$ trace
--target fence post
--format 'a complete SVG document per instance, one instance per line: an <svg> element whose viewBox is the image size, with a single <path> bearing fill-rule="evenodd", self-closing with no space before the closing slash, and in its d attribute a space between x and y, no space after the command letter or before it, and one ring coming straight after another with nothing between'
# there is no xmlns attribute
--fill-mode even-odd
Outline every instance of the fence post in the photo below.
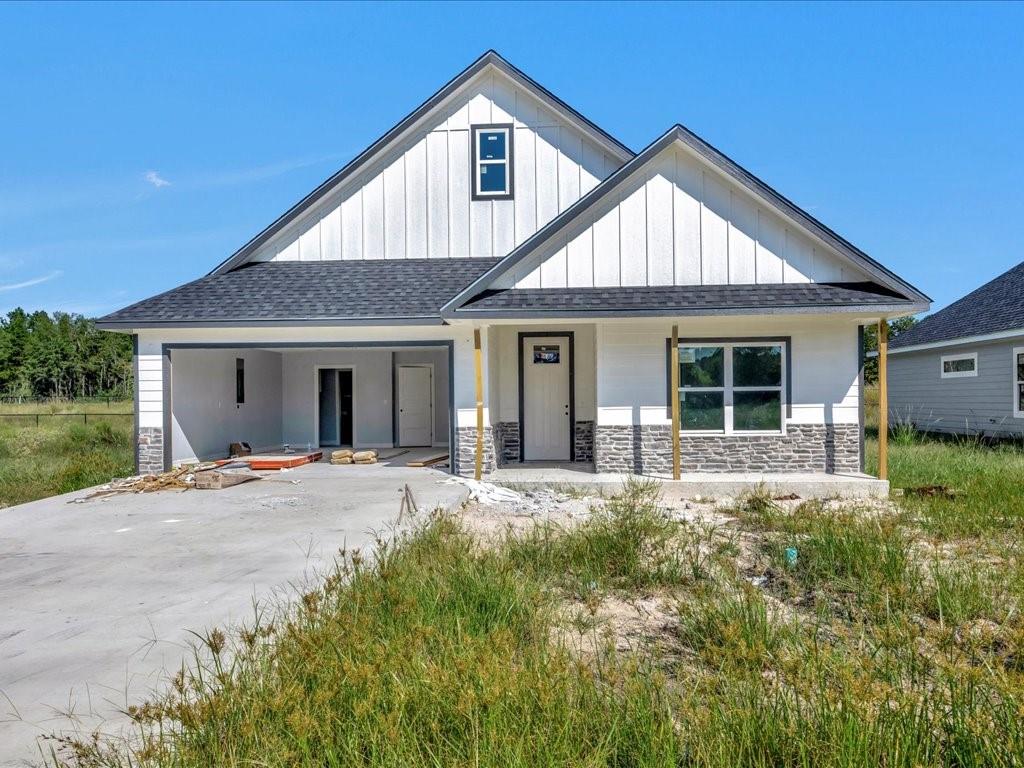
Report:
<svg viewBox="0 0 1024 768"><path fill-rule="evenodd" d="M88 422L88 413L86 412L83 413L84 420L84 424L87 424Z"/></svg>
<svg viewBox="0 0 1024 768"><path fill-rule="evenodd" d="M39 425L39 415L37 412L35 415L36 426L38 429Z"/></svg>

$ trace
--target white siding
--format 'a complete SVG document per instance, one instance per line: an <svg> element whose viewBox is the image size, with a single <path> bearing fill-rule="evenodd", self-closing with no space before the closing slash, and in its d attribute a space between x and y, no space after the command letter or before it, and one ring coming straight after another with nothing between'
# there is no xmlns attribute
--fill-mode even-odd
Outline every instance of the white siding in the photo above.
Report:
<svg viewBox="0 0 1024 768"><path fill-rule="evenodd" d="M451 257L498 257L506 254L613 171L620 164L579 130L560 119L529 93L499 73L488 71L466 86L459 98L440 110L431 123L367 169L344 182L309 213L254 254L252 260L300 259L304 260ZM513 122L514 199L510 201L471 201L470 166L470 125Z"/></svg>
<svg viewBox="0 0 1024 768"><path fill-rule="evenodd" d="M787 424L857 424L859 420L858 391L859 358L857 324L851 319L822 316L793 319L766 317L740 318L686 318L679 324L682 337L720 338L762 336L790 336L792 341L791 368L792 416L787 418ZM671 321L630 321L599 324L597 351L597 423L614 425L670 423L666 402L667 369L665 341L671 334Z"/></svg>
<svg viewBox="0 0 1024 768"><path fill-rule="evenodd" d="M552 282L562 269L548 270L547 260L561 260L563 243L554 243L517 267L518 287L537 287L538 272L544 287L744 284L846 281L866 279L862 273L823 243L811 237L735 183L681 149L672 146L656 157L624 184L610 208L595 209L580 221L567 245L570 255L589 250L593 253L593 274L568 269L565 283Z"/></svg>

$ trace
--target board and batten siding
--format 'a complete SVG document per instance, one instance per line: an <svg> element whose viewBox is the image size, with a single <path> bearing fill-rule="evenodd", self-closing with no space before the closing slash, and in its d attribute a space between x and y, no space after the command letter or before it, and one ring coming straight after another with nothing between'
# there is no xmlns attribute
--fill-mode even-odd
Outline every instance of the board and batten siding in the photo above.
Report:
<svg viewBox="0 0 1024 768"><path fill-rule="evenodd" d="M568 232L525 261L500 283L500 287L536 288L779 283L858 281L868 279L845 259L806 234L708 164L675 145L655 157Z"/></svg>
<svg viewBox="0 0 1024 768"><path fill-rule="evenodd" d="M896 423L911 423L916 429L964 434L985 434L1003 436L1024 436L1024 419L1014 418L1012 348L1024 346L1024 335L1016 339L987 344L953 346L936 349L890 355L888 364L889 378L888 388L891 420ZM977 376L940 378L940 361L942 356L977 352Z"/></svg>
<svg viewBox="0 0 1024 768"><path fill-rule="evenodd" d="M614 171L621 163L511 80L496 72L486 72L474 81L425 128L364 171L345 181L308 215L252 255L252 261L480 257L502 257ZM473 124L513 123L514 200L471 200L470 129Z"/></svg>

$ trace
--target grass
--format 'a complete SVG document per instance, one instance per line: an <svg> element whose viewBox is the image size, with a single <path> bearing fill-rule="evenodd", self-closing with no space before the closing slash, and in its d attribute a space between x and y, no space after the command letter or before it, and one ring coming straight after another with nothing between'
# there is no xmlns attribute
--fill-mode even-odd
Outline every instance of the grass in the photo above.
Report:
<svg viewBox="0 0 1024 768"><path fill-rule="evenodd" d="M131 474L133 470L131 403L89 403L0 405L0 508L75 490L108 481L113 477ZM111 411L124 413L116 416L96 415L85 424L83 417L63 415L83 412L98 414ZM43 412L37 427L35 417L30 414Z"/></svg>
<svg viewBox="0 0 1024 768"><path fill-rule="evenodd" d="M898 494L894 507L826 502L780 503L761 491L737 502L730 524L703 528L665 513L655 484L634 481L583 521L563 527L541 522L482 543L450 516L434 516L381 550L372 564L346 552L321 585L232 635L211 630L166 697L132 709L138 735L133 747L85 739L49 763L82 768L198 768L202 766L691 766L704 768L1018 766L1024 762L1024 513L1024 471L1020 449L905 434L891 445L891 479L895 489L941 484L953 495ZM645 624L633 605L661 606Z"/></svg>

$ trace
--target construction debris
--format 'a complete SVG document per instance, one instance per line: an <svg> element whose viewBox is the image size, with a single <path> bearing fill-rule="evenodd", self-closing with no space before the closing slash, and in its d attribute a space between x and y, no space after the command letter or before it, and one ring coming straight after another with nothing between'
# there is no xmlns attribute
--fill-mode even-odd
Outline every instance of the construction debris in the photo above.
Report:
<svg viewBox="0 0 1024 768"><path fill-rule="evenodd" d="M293 453L284 455L280 454L262 454L240 457L236 459L222 460L218 464L234 463L238 461L245 462L252 470L284 470L319 461L323 456L323 451L311 451L309 452Z"/></svg>
<svg viewBox="0 0 1024 768"><path fill-rule="evenodd" d="M414 461L408 462L406 466L413 467L425 467L434 465L444 461L447 461L449 457L449 453L443 453Z"/></svg>
<svg viewBox="0 0 1024 768"><path fill-rule="evenodd" d="M198 489L219 490L260 478L261 477L247 468L245 469L215 470L208 470L195 473L194 478L194 487Z"/></svg>
<svg viewBox="0 0 1024 768"><path fill-rule="evenodd" d="M100 486L94 491L86 496L74 500L75 502L123 494L146 493L164 490L186 490L194 486L194 469L215 469L215 464L201 465L197 468L191 467L184 467L157 474L147 474L114 479L109 483Z"/></svg>
<svg viewBox="0 0 1024 768"><path fill-rule="evenodd" d="M341 449L331 453L331 465L337 465L360 464L373 464L378 462L378 452L374 449L369 450L355 451L351 449Z"/></svg>

